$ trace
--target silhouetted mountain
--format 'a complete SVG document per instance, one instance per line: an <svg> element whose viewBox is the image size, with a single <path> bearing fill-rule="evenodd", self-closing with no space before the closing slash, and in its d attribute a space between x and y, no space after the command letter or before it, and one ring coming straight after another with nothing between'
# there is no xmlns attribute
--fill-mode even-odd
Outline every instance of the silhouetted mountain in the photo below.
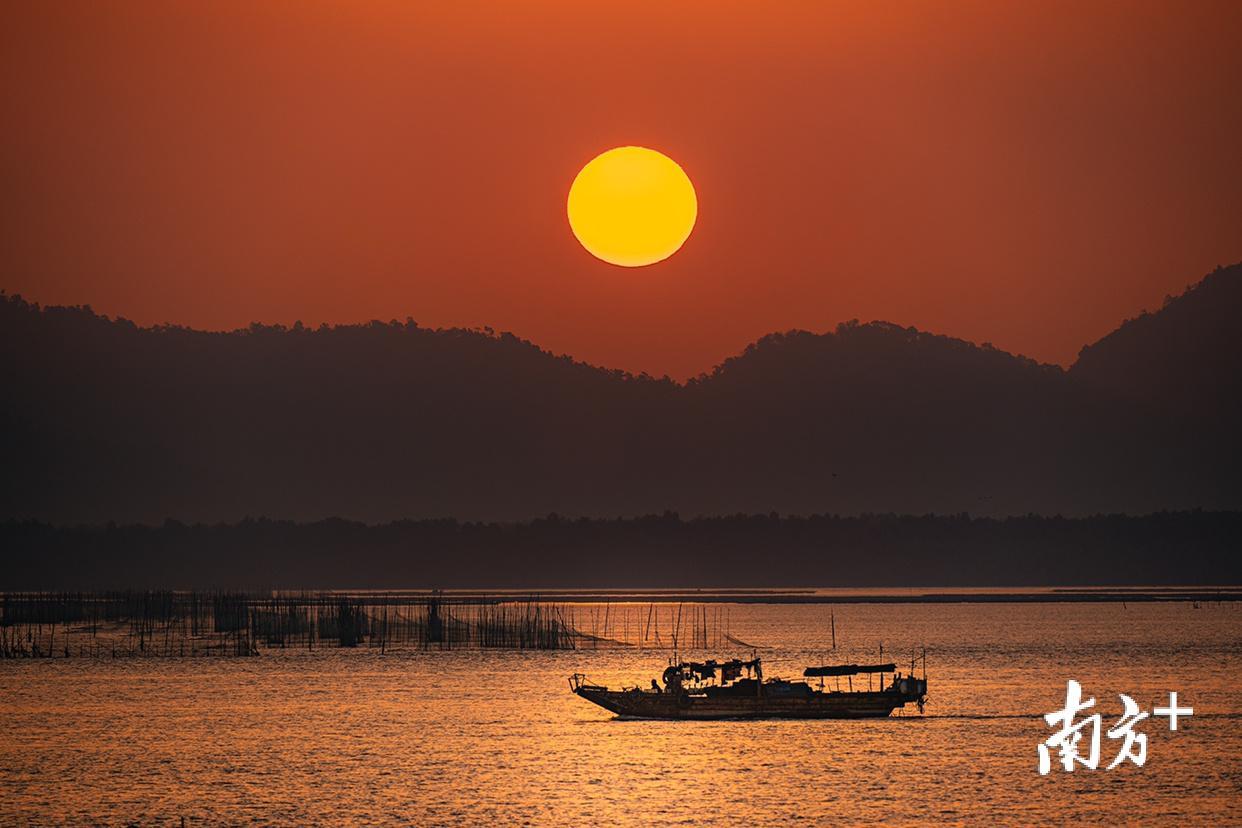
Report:
<svg viewBox="0 0 1242 828"><path fill-rule="evenodd" d="M1199 287L1089 347L1070 372L992 349L884 323L846 323L827 335L793 332L766 337L712 372L684 385L596 368L548 353L505 333L422 329L411 321L312 329L258 326L225 334L171 327L143 328L80 308L39 308L13 296L0 301L0 351L6 371L0 443L4 458L2 515L65 522L234 520L251 513L305 520L336 514L374 522L409 516L518 521L535 514L618 515L679 510L682 514L867 512L1019 514L1145 513L1163 509L1240 508L1237 333L1242 265L1210 275Z"/></svg>
<svg viewBox="0 0 1242 828"><path fill-rule="evenodd" d="M1185 419L1189 425L1209 423L1213 426L1242 423L1242 371L1238 365L1242 354L1242 264L1219 269L1177 297L1167 297L1163 309L1125 321L1116 331L1082 350L1070 373L1076 380L1115 395L1121 400Z"/></svg>
<svg viewBox="0 0 1242 828"><path fill-rule="evenodd" d="M223 587L228 588L459 588L504 589L697 587L900 586L1232 585L1242 582L1242 558L1236 554L1236 539L1242 535L1242 512L1180 512L1139 516L971 518L965 515L935 516L866 515L862 517L742 515L684 520L672 512L623 520L546 518L516 524L464 523L452 520L402 521L372 526L336 519L305 523L248 519L233 525L185 525L171 520L159 526L54 527L34 522L0 522L0 544L11 552L0 572L0 590Z"/></svg>

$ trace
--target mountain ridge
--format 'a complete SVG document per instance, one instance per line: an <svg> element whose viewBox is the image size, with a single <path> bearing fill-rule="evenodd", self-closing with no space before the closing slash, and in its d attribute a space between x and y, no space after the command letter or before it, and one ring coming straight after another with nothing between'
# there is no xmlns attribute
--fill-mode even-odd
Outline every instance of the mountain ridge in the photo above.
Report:
<svg viewBox="0 0 1242 828"><path fill-rule="evenodd" d="M1032 366L1063 371L1068 370L1054 363L1046 363L996 347L990 342L980 343L880 319L864 322L854 319L838 323L833 329L819 332L797 328L765 334L710 368L680 382L666 374L657 377L645 371L635 372L594 363L548 349L531 340L509 331L497 331L489 327L423 327L412 318L383 320L377 319L354 323L324 324L312 327L296 321L291 325L254 322L244 327L216 330L202 329L175 323L140 325L123 316L112 316L95 312L90 304L74 305L45 304L28 300L21 293L8 293L0 288L0 308L6 305L6 322L12 322L11 311L16 310L65 319L75 317L101 326L114 325L128 333L211 338L289 334L346 334L379 329L403 329L446 339L478 339L488 342L522 346L540 356L623 379L663 382L682 387L698 384L717 376L748 356L785 339L806 338L820 340L840 335L843 331L870 330L890 332L920 340L939 340L953 345L995 353Z"/></svg>
<svg viewBox="0 0 1242 828"><path fill-rule="evenodd" d="M1143 323L1125 325L1088 347L1069 370L951 337L883 322L845 322L826 334L795 331L767 335L713 369L683 383L594 366L491 329L428 329L407 321L316 328L257 325L227 333L106 319L87 308L41 307L7 295L0 302L0 352L11 374L0 443L11 461L0 481L6 505L0 516L63 521L215 520L257 513L304 520L339 514L372 522L413 516L516 520L551 512L588 515L642 514L672 509L688 514L752 513L981 512L986 514L1140 512L1171 508L1238 508L1237 439L1225 414L1236 409L1238 343L1220 319L1242 311L1242 264L1216 271ZM1181 343L1164 365L1150 358L1152 336ZM1144 368L1154 363L1161 382L1148 381ZM1178 369L1198 359L1207 369Z"/></svg>

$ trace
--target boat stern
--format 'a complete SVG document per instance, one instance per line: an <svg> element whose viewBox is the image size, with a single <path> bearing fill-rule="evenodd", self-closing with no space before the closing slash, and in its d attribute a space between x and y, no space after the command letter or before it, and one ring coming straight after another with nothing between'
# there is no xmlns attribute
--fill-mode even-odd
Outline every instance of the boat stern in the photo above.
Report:
<svg viewBox="0 0 1242 828"><path fill-rule="evenodd" d="M912 703L916 704L920 713L922 713L926 704L927 684L926 678L919 678L912 676L905 676L894 681L894 687L900 695L903 704Z"/></svg>

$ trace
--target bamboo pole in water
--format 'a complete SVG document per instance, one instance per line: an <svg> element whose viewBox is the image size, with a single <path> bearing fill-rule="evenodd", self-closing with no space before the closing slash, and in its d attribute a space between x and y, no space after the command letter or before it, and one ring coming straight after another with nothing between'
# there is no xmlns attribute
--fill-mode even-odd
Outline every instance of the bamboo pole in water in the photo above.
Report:
<svg viewBox="0 0 1242 828"><path fill-rule="evenodd" d="M426 647L482 646L521 649L568 649L577 647L575 627L559 605L539 600L534 594L521 602L476 596L465 602L446 601L439 593L407 598L385 593L370 596L333 593L270 593L121 591L106 593L50 593L0 594L0 657L69 657L90 655L177 657L204 655L256 655L262 647L304 646L308 651L327 639L347 648L366 644L385 654L394 647L412 643ZM607 642L621 623L628 644L630 622L628 608L619 608L624 617L618 621L609 605L592 613L594 638Z"/></svg>

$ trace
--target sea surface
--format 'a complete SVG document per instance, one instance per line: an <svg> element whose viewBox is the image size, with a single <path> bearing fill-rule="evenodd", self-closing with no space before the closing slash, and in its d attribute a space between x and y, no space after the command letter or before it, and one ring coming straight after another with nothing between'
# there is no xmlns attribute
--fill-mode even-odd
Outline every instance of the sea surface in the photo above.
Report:
<svg viewBox="0 0 1242 828"><path fill-rule="evenodd" d="M17 659L0 662L0 825L115 824L221 825L468 824L647 824L943 823L1058 824L1072 823L1242 824L1242 606L1236 603L1102 603L722 605L732 636L756 646L767 676L795 677L808 663L908 661L925 650L930 699L925 712L864 721L627 722L570 694L567 679L575 671L607 685L646 685L667 665L668 651L622 647L549 652L340 649L264 650L258 658ZM1146 710L1166 704L1170 690L1195 713L1171 732L1166 718L1147 718L1137 726L1147 737L1146 765L1106 769L1122 744L1102 734L1100 768L1039 775L1037 745L1053 733L1041 717L1064 706L1068 679L1077 679L1110 726L1121 713L1124 692ZM646 622L649 606L611 604L625 626ZM709 655L749 657L751 651L730 643ZM672 606L660 606L666 631Z"/></svg>

